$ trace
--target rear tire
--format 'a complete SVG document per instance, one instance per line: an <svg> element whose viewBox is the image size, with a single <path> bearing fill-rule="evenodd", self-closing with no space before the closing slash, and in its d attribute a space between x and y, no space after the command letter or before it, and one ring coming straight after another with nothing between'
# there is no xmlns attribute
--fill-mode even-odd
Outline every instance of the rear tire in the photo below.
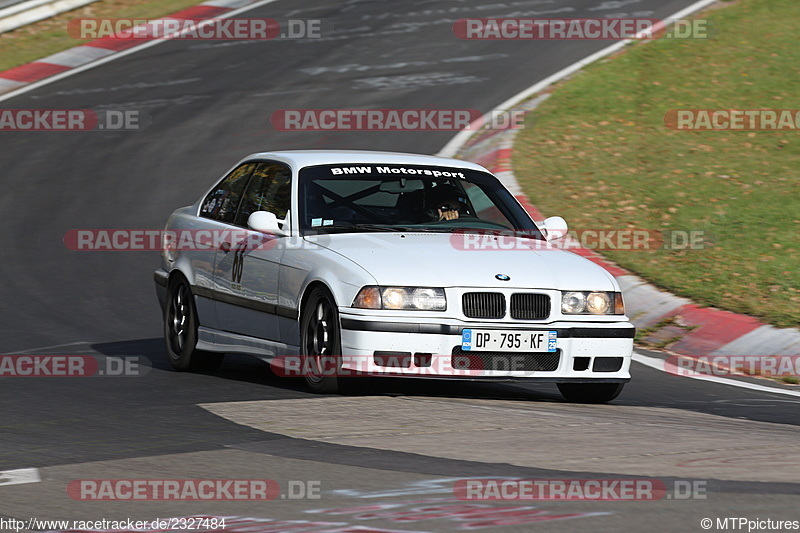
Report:
<svg viewBox="0 0 800 533"><path fill-rule="evenodd" d="M341 340L338 309L332 295L325 289L318 287L311 292L301 314L300 326L301 336L301 356L305 358L303 362L304 377L309 389L316 393L329 394L335 394L343 391L346 380L341 377Z"/></svg>
<svg viewBox="0 0 800 533"><path fill-rule="evenodd" d="M573 403L579 403L596 404L609 402L614 399L620 394L624 387L625 383L558 383L557 385L559 390L566 400Z"/></svg>
<svg viewBox="0 0 800 533"><path fill-rule="evenodd" d="M218 369L224 358L224 354L201 351L196 348L198 335L197 334L198 320L193 298L189 284L182 276L169 285L167 304L164 315L164 332L169 363L176 371L210 371Z"/></svg>

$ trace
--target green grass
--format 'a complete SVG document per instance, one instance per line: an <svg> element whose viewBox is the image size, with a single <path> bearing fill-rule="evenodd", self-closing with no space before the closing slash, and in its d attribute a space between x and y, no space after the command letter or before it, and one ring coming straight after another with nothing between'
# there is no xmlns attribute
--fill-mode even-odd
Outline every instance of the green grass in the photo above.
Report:
<svg viewBox="0 0 800 533"><path fill-rule="evenodd" d="M101 0L78 9L60 14L54 17L7 32L0 35L0 72L79 45L88 41L71 38L67 32L67 25L73 18L94 17L129 18L159 18L202 2L204 0Z"/></svg>
<svg viewBox="0 0 800 533"><path fill-rule="evenodd" d="M672 109L800 109L800 41L797 37L797 0L743 0L735 5L701 15L713 23L714 38L685 40L661 39L628 47L623 53L591 66L564 83L528 119L516 142L513 165L517 178L530 198L547 215L563 215L574 229L607 229L641 228L658 231L702 230L711 245L699 250L605 250L601 253L659 286L703 304L756 316L776 326L798 327L800 317L800 131L757 132L715 131L673 131L664 125L665 112Z"/></svg>

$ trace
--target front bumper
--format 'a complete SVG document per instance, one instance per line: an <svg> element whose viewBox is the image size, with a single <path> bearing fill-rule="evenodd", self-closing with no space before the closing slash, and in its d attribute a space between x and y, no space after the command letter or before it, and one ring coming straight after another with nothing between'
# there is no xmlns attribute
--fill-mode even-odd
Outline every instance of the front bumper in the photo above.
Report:
<svg viewBox="0 0 800 533"><path fill-rule="evenodd" d="M166 307L167 291L167 287L169 274L163 268L157 268L152 275L155 283L156 295L163 313Z"/></svg>
<svg viewBox="0 0 800 533"><path fill-rule="evenodd" d="M629 373L635 328L628 322L553 322L548 324L468 323L454 319L433 323L429 321L398 321L347 314L344 309L340 309L342 332L342 369L349 372L413 377L452 378L471 380L528 380L562 382L626 382L630 380ZM554 330L558 332L557 352L465 352L461 350L461 331L466 328L477 329L513 330L523 332Z"/></svg>

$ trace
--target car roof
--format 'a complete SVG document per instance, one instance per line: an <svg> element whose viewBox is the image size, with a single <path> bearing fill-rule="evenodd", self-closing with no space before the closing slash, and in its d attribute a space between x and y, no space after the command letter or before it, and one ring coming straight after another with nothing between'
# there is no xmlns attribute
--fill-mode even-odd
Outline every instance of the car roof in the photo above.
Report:
<svg viewBox="0 0 800 533"><path fill-rule="evenodd" d="M287 150L283 151L263 152L251 154L242 160L267 159L284 161L299 169L304 167L329 164L394 164L440 166L448 166L488 172L484 167L471 162L428 155L392 152L353 150Z"/></svg>

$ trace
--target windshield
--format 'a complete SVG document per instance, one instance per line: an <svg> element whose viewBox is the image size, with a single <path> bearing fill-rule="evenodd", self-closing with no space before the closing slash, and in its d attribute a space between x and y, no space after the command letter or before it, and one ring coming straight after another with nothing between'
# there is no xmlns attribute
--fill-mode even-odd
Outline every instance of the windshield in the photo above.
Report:
<svg viewBox="0 0 800 533"><path fill-rule="evenodd" d="M370 231L481 232L510 232L538 239L544 239L527 214L495 177L487 173L462 168L406 165L355 165L313 166L302 169L299 176L299 209L301 230L305 233L325 233Z"/></svg>

